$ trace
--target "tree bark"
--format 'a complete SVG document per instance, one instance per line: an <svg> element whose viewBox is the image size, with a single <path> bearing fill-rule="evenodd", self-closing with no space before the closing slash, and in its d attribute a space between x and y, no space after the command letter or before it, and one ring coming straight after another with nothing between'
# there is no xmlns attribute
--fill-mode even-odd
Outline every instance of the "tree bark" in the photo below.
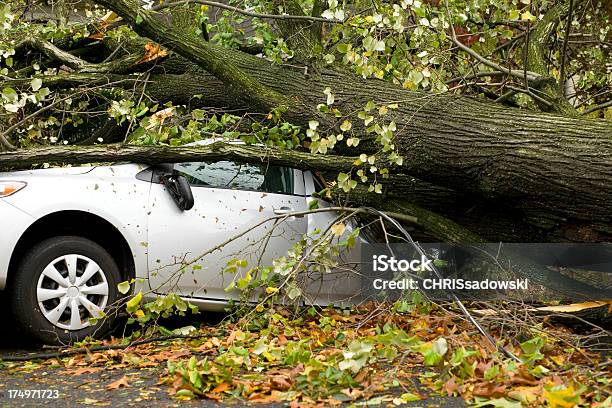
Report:
<svg viewBox="0 0 612 408"><path fill-rule="evenodd" d="M245 162L264 162L275 165L286 166L301 169L315 168L324 171L349 171L357 157L348 157L328 155L317 155L291 150L272 149L256 146L238 145L219 142L206 146L168 147L148 147L117 144L112 145L47 147L30 149L23 149L16 152L0 152L0 169L15 168L26 168L32 164L48 162L59 163L84 164L88 163L129 161L139 163L154 164L179 162L215 160L230 159Z"/></svg>

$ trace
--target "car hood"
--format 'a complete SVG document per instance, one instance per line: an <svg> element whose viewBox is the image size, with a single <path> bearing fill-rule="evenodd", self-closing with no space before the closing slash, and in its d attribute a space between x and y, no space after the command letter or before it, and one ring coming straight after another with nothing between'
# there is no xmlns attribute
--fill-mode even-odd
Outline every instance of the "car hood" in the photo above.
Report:
<svg viewBox="0 0 612 408"><path fill-rule="evenodd" d="M44 177L61 177L85 175L96 177L129 177L133 175L147 167L146 165L133 163L118 163L118 164L102 166L86 166L68 167L41 169L9 172L0 172L0 179L24 179Z"/></svg>
<svg viewBox="0 0 612 408"><path fill-rule="evenodd" d="M8 178L24 176L42 176L46 175L51 176L76 175L85 174L91 172L96 166L80 166L78 167L65 167L55 168L39 169L18 171L8 172L0 172L0 178Z"/></svg>

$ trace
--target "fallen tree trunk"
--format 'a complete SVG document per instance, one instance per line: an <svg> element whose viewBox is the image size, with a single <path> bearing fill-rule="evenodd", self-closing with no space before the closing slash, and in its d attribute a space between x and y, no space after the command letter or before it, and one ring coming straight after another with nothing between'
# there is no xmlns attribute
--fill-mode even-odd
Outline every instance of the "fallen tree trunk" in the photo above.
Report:
<svg viewBox="0 0 612 408"><path fill-rule="evenodd" d="M309 77L244 54L240 67L277 90L284 89L307 104L315 105L323 101L325 85L331 86L341 109L347 111L361 108L369 99L380 103L402 100L398 109L390 113L388 119L397 122L396 144L405 158L401 173L450 188L477 201L483 199L518 209L527 223L543 230L565 230L572 240L604 240L612 236L612 124L606 121L571 118L506 108L468 98L445 95L432 96L407 91L381 81L366 81L349 75L326 71L315 77ZM147 86L147 93L156 99L233 109L247 109L243 102L229 97L221 82L202 72L188 71L182 74L151 74ZM371 152L376 148L365 139L357 149L342 148L338 153L356 156L363 152ZM45 151L37 160L70 162L78 155L73 153L71 160L59 157L54 161L49 155L53 151ZM410 192L399 184L389 188L398 196ZM353 131L360 136L366 133L356 122ZM78 74L72 80L92 80L91 76ZM305 124L312 116L304 115L297 123ZM21 160L21 153L14 153L13 165ZM97 83L110 80L97 75ZM203 95L202 99L192 100L195 94ZM66 83L70 79L62 78L57 82ZM133 82L125 82L126 86L133 86ZM113 82L120 79L113 75Z"/></svg>
<svg viewBox="0 0 612 408"><path fill-rule="evenodd" d="M382 81L364 80L348 74L326 71L316 76L307 77L302 73L268 65L265 61L244 55L240 67L273 89L287 92L303 106L314 106L325 101L323 91L328 85L333 91L340 110L349 112L361 109L370 99L378 104L400 101L399 108L389 114L386 120L397 123L396 146L404 157L403 172L435 184L448 187L491 200L499 200L522 210L534 225L546 228L561 224L590 229L595 233L612 234L612 122L567 117L508 108L468 98L446 95L429 95L408 91ZM190 75L193 82L212 91L209 98L204 91L203 103L213 106L242 107L217 90L222 84L215 85L211 77L206 83L199 74L184 74L181 80ZM365 139L358 149L341 148L341 153L355 155L376 150L374 143L368 143L364 127L354 121L354 133ZM294 122L305 124L314 115L304 112L295 115ZM160 89L151 88L151 92L158 92L172 85L160 83Z"/></svg>
<svg viewBox="0 0 612 408"><path fill-rule="evenodd" d="M114 10L132 24L135 30L174 51L151 71L146 84L146 94L157 100L263 113L281 104L286 107L285 119L305 127L312 118L320 122L322 132L337 132L342 119L320 113L314 108L325 101L324 89L328 87L335 96L334 106L342 112L357 112L370 100L377 105L397 103L398 107L382 118L385 123L396 122L394 144L405 161L386 183L386 192L399 200L410 196L412 186L405 180L414 177L454 192L446 206L461 206L466 201L512 209L517 224L533 227L563 239L594 241L612 238L612 122L574 118L508 108L474 99L446 94L437 95L412 92L387 82L363 79L348 72L323 69L314 72L271 64L266 60L179 34L136 3L128 0L104 0L98 2ZM0 161L6 165L23 166L39 161L80 162L130 160L153 162L203 158L188 149L174 153L167 149L112 148L92 150L47 150L4 153ZM380 148L361 120L352 117L352 134L363 139L358 147L337 146L334 156L314 155L296 152L266 152L270 160L332 172L350 170L355 157L364 152L372 154ZM115 73L90 75L76 72L65 76L43 77L45 85L68 86L86 84L125 81L125 86L134 87L134 77ZM245 159L258 160L261 153L255 148L251 151ZM514 235L517 241L527 239L521 231Z"/></svg>
<svg viewBox="0 0 612 408"><path fill-rule="evenodd" d="M271 149L265 147L229 144L222 142L216 142L207 146L175 147L144 147L124 145L78 146L53 147L21 150L18 154L11 152L0 152L0 169L16 166L23 167L37 163L53 161L81 164L110 161L128 161L152 164L174 162L217 160L229 159L246 162L261 162L304 169L315 169L334 172L349 171L354 165L356 158L330 155L314 155L298 151ZM480 255L478 244L487 242L484 238L446 218L401 199L386 199L375 203L378 208L415 217L412 222L420 227L433 238L451 244L465 244L467 249L476 244L473 250L475 255ZM605 292L573 280L509 252L499 256L510 264L510 270L552 290L557 294L569 294L573 297L587 298L594 295L599 298L605 298ZM349 197L349 201L359 204L369 204L362 198L367 196L363 190L356 189L358 199Z"/></svg>
<svg viewBox="0 0 612 408"><path fill-rule="evenodd" d="M502 203L489 202L454 190L434 185L404 174L392 172L390 178L384 181L384 194L369 194L361 187L347 195L343 194L338 200L359 205L371 206L389 211L404 211L412 205L429 210L431 214L437 213L443 217L423 226L429 236L435 240L458 242L478 242L482 240L494 242L552 242L581 239L575 236L565 237L565 231L558 229L541 230L521 221L522 213ZM246 162L262 162L328 173L331 180L340 171L349 172L354 167L355 157L332 155L313 155L302 151L272 149L263 147L231 144L217 142L207 146L167 147L159 146L151 147L116 144L112 145L48 147L20 150L16 152L0 152L0 171L23 169L39 163L70 164L83 164L128 161L151 164L188 161L229 159ZM454 235L455 222L462 226L460 235ZM477 235L465 235L466 231ZM478 240L473 240L472 236L478 236Z"/></svg>

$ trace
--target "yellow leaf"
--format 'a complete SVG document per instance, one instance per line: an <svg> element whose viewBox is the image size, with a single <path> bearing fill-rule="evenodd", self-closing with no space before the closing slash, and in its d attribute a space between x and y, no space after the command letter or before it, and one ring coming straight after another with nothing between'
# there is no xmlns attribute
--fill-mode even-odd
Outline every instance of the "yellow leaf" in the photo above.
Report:
<svg viewBox="0 0 612 408"><path fill-rule="evenodd" d="M352 128L352 124L350 121L346 120L343 120L345 121L341 124L340 128L344 133Z"/></svg>
<svg viewBox="0 0 612 408"><path fill-rule="evenodd" d="M521 19L524 20L534 21L538 19L528 11L525 12L521 14Z"/></svg>
<svg viewBox="0 0 612 408"><path fill-rule="evenodd" d="M538 398L542 391L541 386L533 386L529 387L525 386L520 386L518 387L514 387L510 392L509 390L508 396L521 402L527 404L532 404L536 402Z"/></svg>
<svg viewBox="0 0 612 408"><path fill-rule="evenodd" d="M548 404L552 408L572 408L580 403L580 392L574 389L574 387L570 385L569 387L561 386L545 387L544 392L544 397Z"/></svg>
<svg viewBox="0 0 612 408"><path fill-rule="evenodd" d="M346 228L345 224L341 223L335 223L331 228L332 233L336 236L341 236L344 232Z"/></svg>
<svg viewBox="0 0 612 408"><path fill-rule="evenodd" d="M142 293L140 292L137 294L131 299L126 303L127 310L130 312L136 311L136 309L142 300Z"/></svg>

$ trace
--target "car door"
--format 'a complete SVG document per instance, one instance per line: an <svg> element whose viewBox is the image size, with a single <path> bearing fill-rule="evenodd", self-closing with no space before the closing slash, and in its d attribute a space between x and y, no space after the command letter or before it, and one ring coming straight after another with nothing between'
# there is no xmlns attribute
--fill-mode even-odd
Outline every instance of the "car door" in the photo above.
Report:
<svg viewBox="0 0 612 408"><path fill-rule="evenodd" d="M338 267L328 273L309 271L306 275L301 277L306 304L323 306L333 304L339 306L347 306L358 303L362 300L361 296L364 292L361 287L368 284L367 279L363 279L360 273L362 238L358 236L354 247L349 250L342 251L338 260ZM308 201L315 200L318 208L328 208L332 205L323 199L312 197L313 193L319 192L326 188L324 181L310 171L304 172L305 190ZM315 231L324 231L331 225L337 221L339 214L335 212L319 212L308 215L308 234L315 236ZM345 223L346 229L340 240L345 239L354 229L357 225L352 221Z"/></svg>
<svg viewBox="0 0 612 408"><path fill-rule="evenodd" d="M301 238L307 229L307 217L291 217L274 227L271 221L251 230L257 224L266 219L286 212L307 210L302 172L291 168L259 164L247 164L224 160L212 162L194 162L174 164L173 171L186 177L190 184L194 198L194 207L188 211L180 211L162 184L154 184L151 190L148 224L148 251L149 281L152 289L157 293L176 293L186 296L206 299L225 300L239 297L238 290L226 291L232 280L240 278L250 268L258 264L269 265L274 258L285 254L295 241ZM248 266L236 274L221 274L228 261L235 258L247 260Z"/></svg>

